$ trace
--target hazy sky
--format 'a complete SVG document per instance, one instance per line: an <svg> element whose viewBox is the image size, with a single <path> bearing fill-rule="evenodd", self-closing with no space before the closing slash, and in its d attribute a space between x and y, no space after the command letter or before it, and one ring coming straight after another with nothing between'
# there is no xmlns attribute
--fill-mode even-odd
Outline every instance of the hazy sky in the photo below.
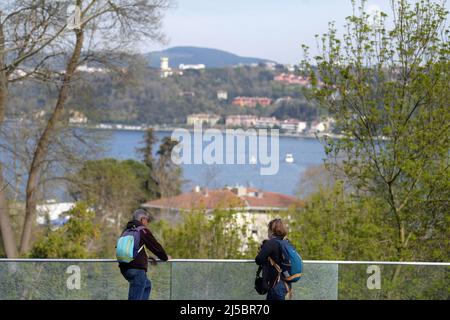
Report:
<svg viewBox="0 0 450 320"><path fill-rule="evenodd" d="M178 3L175 8L168 11L164 20L164 31L169 40L168 44L163 46L153 45L145 48L146 52L176 46L197 46L221 49L240 55L271 59L281 63L298 63L302 57L301 44L306 44L314 48L316 44L314 34L327 32L328 21L336 21L336 26L343 26L346 17L352 13L351 0L174 0ZM367 5L369 11L379 9L389 13L390 0L368 0Z"/></svg>
<svg viewBox="0 0 450 320"><path fill-rule="evenodd" d="M283 63L298 63L302 56L300 44L304 43L315 47L315 34L325 32L329 21L334 20L340 27L345 21L345 17L352 14L350 0L177 0L177 7L168 11L164 20L164 31L169 41L167 45L163 46L152 45L144 50L157 50L169 47L185 45L215 48L229 51L244 56L260 57L277 61ZM368 7L387 9L389 5L389 0L368 0Z"/></svg>

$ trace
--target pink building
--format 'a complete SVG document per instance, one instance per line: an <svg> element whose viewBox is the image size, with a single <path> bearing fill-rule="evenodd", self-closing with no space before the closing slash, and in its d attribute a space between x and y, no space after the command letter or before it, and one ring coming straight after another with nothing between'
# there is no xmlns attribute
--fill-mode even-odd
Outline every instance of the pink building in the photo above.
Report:
<svg viewBox="0 0 450 320"><path fill-rule="evenodd" d="M256 107L258 104L264 107L269 106L272 104L272 99L265 97L237 97L233 100L232 104L237 106L244 107Z"/></svg>
<svg viewBox="0 0 450 320"><path fill-rule="evenodd" d="M274 78L274 81L286 84L294 84L303 86L307 86L310 85L310 79L299 76L297 76L292 74L288 74L282 73Z"/></svg>

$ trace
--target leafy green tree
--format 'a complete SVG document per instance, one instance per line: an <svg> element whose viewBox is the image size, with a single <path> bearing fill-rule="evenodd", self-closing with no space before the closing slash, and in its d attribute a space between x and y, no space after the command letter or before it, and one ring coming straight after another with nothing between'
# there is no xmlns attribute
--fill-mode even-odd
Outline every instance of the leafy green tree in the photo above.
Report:
<svg viewBox="0 0 450 320"><path fill-rule="evenodd" d="M179 142L171 139L170 137L164 137L157 153L159 157L155 167L153 175L155 180L157 181L161 196L166 197L177 195L181 193L182 179L182 168L178 165L174 164L171 158L173 149Z"/></svg>
<svg viewBox="0 0 450 320"><path fill-rule="evenodd" d="M131 211L139 207L142 202L146 201L147 191L145 187L148 175L148 167L141 163L133 160L120 161L115 159L103 159L86 161L82 169L72 178L71 193L75 199L85 201L91 205L96 213L95 222L100 225L104 231L104 235L98 243L97 241L95 250L102 256L112 257L114 253L114 242L116 238L121 232L125 223L129 220Z"/></svg>
<svg viewBox="0 0 450 320"><path fill-rule="evenodd" d="M95 213L88 207L86 203L78 202L74 208L68 212L69 220L65 225L53 231L49 230L38 240L33 245L30 255L31 258L64 258L83 259L92 257L92 252L88 250L91 243L99 237L99 227L94 221Z"/></svg>
<svg viewBox="0 0 450 320"><path fill-rule="evenodd" d="M230 259L253 258L256 254L257 245L248 233L246 225L238 222L238 217L236 213L232 211L223 209L217 209L208 215L202 210L196 210L184 213L182 222L176 225L171 225L167 222L163 220L158 221L155 226L154 230L161 240L165 248L173 258L196 259Z"/></svg>
<svg viewBox="0 0 450 320"><path fill-rule="evenodd" d="M304 207L287 212L289 227L289 239L295 244L302 254L304 259L313 260L360 260L364 261L391 260L396 254L394 245L396 240L389 224L383 220L383 206L387 207L379 199L371 197L356 197L346 190L342 182L338 181L332 186L320 188L306 198Z"/></svg>
<svg viewBox="0 0 450 320"><path fill-rule="evenodd" d="M150 168L141 162L130 159L122 161L122 165L129 169L134 176L137 180L139 187L140 191L136 194L141 196L138 203L143 203L147 201L151 200L155 198L155 193L154 188L149 188L149 180L151 176L150 172Z"/></svg>
<svg viewBox="0 0 450 320"><path fill-rule="evenodd" d="M330 167L343 173L357 195L373 197L383 215L383 220L388 224L390 233L386 247L388 253L395 247L396 253L392 258L396 260L427 260L448 261L449 235L448 215L450 178L448 159L450 143L450 110L448 106L450 95L449 78L450 72L448 30L446 22L448 14L443 4L427 0L414 1L401 0L392 2L391 24L386 23L387 15L383 13L372 18L365 12L365 0L347 20L346 31L341 38L332 23L328 33L321 38L321 51L314 59L314 65L308 57L304 61L304 69L313 78L314 88L309 95L332 115L344 138L326 141L326 150ZM400 268L396 269L393 279L399 276Z"/></svg>

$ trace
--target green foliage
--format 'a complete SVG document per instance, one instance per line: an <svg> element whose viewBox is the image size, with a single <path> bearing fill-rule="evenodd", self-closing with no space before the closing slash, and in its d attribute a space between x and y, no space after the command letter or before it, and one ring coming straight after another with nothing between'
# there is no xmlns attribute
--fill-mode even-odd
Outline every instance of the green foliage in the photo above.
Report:
<svg viewBox="0 0 450 320"><path fill-rule="evenodd" d="M78 199L84 200L93 205L96 209L107 212L108 211L121 210L124 212L129 211L138 206L142 200L146 200L146 195L144 191L145 182L149 174L149 169L143 164L134 160L121 161L114 159L103 159L99 160L87 160L82 168L72 180L74 182L71 188L71 193Z"/></svg>
<svg viewBox="0 0 450 320"><path fill-rule="evenodd" d="M149 170L147 166L134 160L119 161L115 159L87 160L80 171L71 179L73 183L70 185L71 193L75 199L85 201L91 205L96 213L95 222L102 225L103 235L93 249L101 257L114 257L114 245L116 237L120 234L132 211L140 206L141 203L148 200L147 195L146 185L149 174Z"/></svg>
<svg viewBox="0 0 450 320"><path fill-rule="evenodd" d="M306 72L320 79L309 95L334 117L343 135L343 139L325 141L329 167L344 174L347 182L361 195L372 197L382 205L379 210L385 210L384 220L391 226L390 231L396 239L395 243L389 243L389 249L396 247L398 260L448 260L449 232L448 216L450 171L448 164L450 145L450 110L447 105L450 98L450 58L449 31L446 22L448 13L443 5L429 0L415 1L399 0L394 3L392 15L396 17L391 29L385 22L387 16L383 14L374 21L365 11L366 1L361 1L361 5L347 21L346 31L342 37L338 36L337 29L331 23L329 32L321 38L321 52L314 58L315 66L307 58L304 63Z"/></svg>
<svg viewBox="0 0 450 320"><path fill-rule="evenodd" d="M263 67L248 67L213 69L207 69L201 72L186 71L183 76L177 76L161 79L159 70L149 68L146 62L135 59L137 65L131 65L127 74L83 74L83 78L72 85L73 104L69 102L67 108L82 111L92 122L100 122L159 125L164 124L186 124L186 119L189 114L207 112L224 116L232 114L253 114L259 116L274 116L285 118L293 116L305 116L308 120L316 117L316 106L306 101L302 92L298 86L280 84L273 81L274 76L278 72L270 71ZM11 85L10 116L14 117L48 108L56 95L55 91L35 82L25 81L18 86ZM288 96L294 99L288 104L282 104L264 108L241 108L231 104L233 98L239 96L266 96L274 100ZM217 90L224 90L228 92L229 101L218 101Z"/></svg>
<svg viewBox="0 0 450 320"><path fill-rule="evenodd" d="M145 134L145 138L143 142L143 147L137 149L138 152L142 157L144 163L148 168L148 170L145 184L145 188L148 193L148 200L156 199L161 197L161 191L157 180L154 173L155 167L156 165L153 153L153 146L157 139L152 128L149 128Z"/></svg>
<svg viewBox="0 0 450 320"><path fill-rule="evenodd" d="M206 214L204 210L198 210L187 213L184 213L182 223L172 226L163 220L158 222L154 229L156 234L158 234L165 248L173 258L206 259L230 259L253 258L256 254L257 245L248 233L246 225L238 222L238 215L233 211L222 209L218 209L209 215Z"/></svg>
<svg viewBox="0 0 450 320"><path fill-rule="evenodd" d="M159 189L160 195L163 197L168 197L178 195L181 193L182 177L182 168L178 165L174 164L171 157L173 148L180 142L173 140L169 137L164 137L160 145L159 149L157 153L159 156L158 160L156 163L152 177L153 177L157 184Z"/></svg>
<svg viewBox="0 0 450 320"><path fill-rule="evenodd" d="M320 189L306 198L304 207L287 213L290 231L288 237L298 248L302 254L304 259L313 260L361 260L370 261L379 260L383 261L392 259L396 252L392 248L392 243L396 241L392 236L392 231L389 226L383 219L383 204L373 198L357 198L346 192L341 182L337 182L334 186Z"/></svg>
<svg viewBox="0 0 450 320"><path fill-rule="evenodd" d="M89 209L86 203L78 202L74 208L68 212L69 220L65 225L53 231L49 231L44 235L34 244L30 254L30 258L63 258L82 259L91 257L92 253L89 249L89 244L99 236L99 229L94 221L95 213Z"/></svg>

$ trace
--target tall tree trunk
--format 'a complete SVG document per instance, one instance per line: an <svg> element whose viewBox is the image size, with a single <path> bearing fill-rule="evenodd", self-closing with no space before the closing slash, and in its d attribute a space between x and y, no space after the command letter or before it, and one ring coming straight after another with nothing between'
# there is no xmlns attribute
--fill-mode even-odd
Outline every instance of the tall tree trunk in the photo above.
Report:
<svg viewBox="0 0 450 320"><path fill-rule="evenodd" d="M75 30L76 36L76 43L70 59L68 63L61 87L60 87L57 101L52 114L42 134L39 139L28 174L28 178L26 190L26 202L25 217L20 246L20 253L23 254L29 251L30 247L31 232L33 223L35 217L37 201L36 193L39 183L41 170L47 154L56 126L60 120L64 110L64 106L68 98L70 87L70 83L75 72L78 62L80 58L83 45L83 30Z"/></svg>
<svg viewBox="0 0 450 320"><path fill-rule="evenodd" d="M9 209L6 194L6 186L3 174L3 167L0 161L0 228L2 236L2 240L6 255L9 258L17 258L18 254L17 245L12 226L9 214ZM0 24L0 126L3 125L5 113L7 97L8 93L7 88L7 77L5 67L5 48L3 28L4 28L3 24Z"/></svg>
<svg viewBox="0 0 450 320"><path fill-rule="evenodd" d="M7 95L7 77L5 59L5 46L4 29L4 25L0 23L0 126L4 122L6 105Z"/></svg>
<svg viewBox="0 0 450 320"><path fill-rule="evenodd" d="M8 203L6 196L6 189L3 177L3 168L0 162L0 227L4 249L6 254L7 258L17 258L18 254L17 245L10 218L9 214L9 210Z"/></svg>

